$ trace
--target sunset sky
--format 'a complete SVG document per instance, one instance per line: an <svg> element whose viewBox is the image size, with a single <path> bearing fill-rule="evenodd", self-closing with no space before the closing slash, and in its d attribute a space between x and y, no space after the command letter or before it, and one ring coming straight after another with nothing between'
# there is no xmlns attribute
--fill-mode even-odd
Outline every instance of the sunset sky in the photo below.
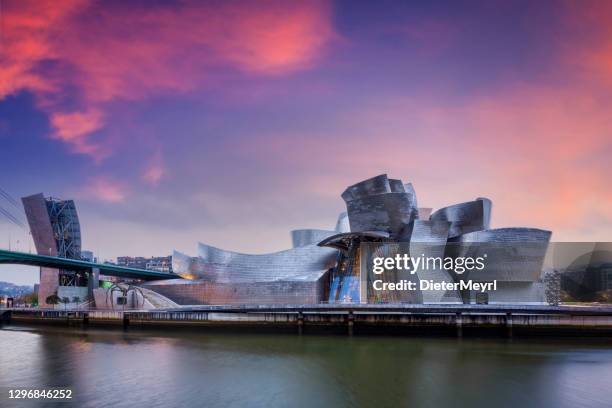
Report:
<svg viewBox="0 0 612 408"><path fill-rule="evenodd" d="M612 1L338 1L176 1L0 0L0 187L16 198L38 192L76 200L83 232L83 246L104 259L124 255L168 255L174 248L194 255L198 240L230 250L258 253L289 248L289 230L299 228L331 228L344 205L339 193L348 185L381 173L414 183L420 206L437 208L483 196L494 200L492 226L530 226L553 230L553 241L612 241ZM0 218L0 246L29 251L28 234ZM0 280L35 281L38 273L22 269L0 275ZM0 205L18 216L19 211L4 200Z"/></svg>

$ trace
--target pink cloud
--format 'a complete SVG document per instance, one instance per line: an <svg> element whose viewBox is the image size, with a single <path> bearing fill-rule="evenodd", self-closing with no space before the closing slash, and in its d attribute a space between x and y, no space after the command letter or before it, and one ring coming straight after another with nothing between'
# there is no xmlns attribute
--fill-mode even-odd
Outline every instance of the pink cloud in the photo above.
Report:
<svg viewBox="0 0 612 408"><path fill-rule="evenodd" d="M24 90L34 92L41 108L50 115L55 137L69 144L74 152L96 155L100 149L88 140L88 134L105 126L109 102L116 100L140 100L158 94L194 91L206 86L217 73L234 70L253 75L284 75L309 67L316 62L335 35L332 26L329 3L316 1L304 2L268 1L254 3L232 2L206 3L189 1L163 5L137 4L104 5L88 0L65 1L10 1L3 4L3 46L0 52L0 98ZM61 68L43 68L43 64L51 61ZM72 108L66 109L68 99Z"/></svg>
<svg viewBox="0 0 612 408"><path fill-rule="evenodd" d="M147 183L154 186L158 184L166 172L166 169L162 158L161 151L157 150L150 162L145 169L142 175L142 179Z"/></svg>
<svg viewBox="0 0 612 408"><path fill-rule="evenodd" d="M566 2L567 10L564 21L566 26L575 34L564 46L564 63L581 69L581 78L595 84L608 87L612 86L612 3L604 0L587 2Z"/></svg>
<svg viewBox="0 0 612 408"><path fill-rule="evenodd" d="M35 92L50 92L57 91L57 84L49 78L35 72L35 68L41 61L58 58L58 53L48 36L52 27L58 27L85 3L81 0L69 0L60 2L25 0L17 2L3 2L2 7L2 46L0 50L0 98L25 89Z"/></svg>
<svg viewBox="0 0 612 408"><path fill-rule="evenodd" d="M83 194L78 194L86 198L94 198L109 203L119 203L124 201L128 195L127 188L122 182L104 177L98 177L90 180L83 192Z"/></svg>
<svg viewBox="0 0 612 408"><path fill-rule="evenodd" d="M92 110L85 112L80 112L66 113L56 112L52 113L50 119L52 126L55 130L54 137L70 145L75 152L93 155L100 152L100 147L88 140L88 135L93 132L99 129L103 126L104 121L102 112L98 110Z"/></svg>
<svg viewBox="0 0 612 408"><path fill-rule="evenodd" d="M160 166L156 165L151 165L153 166L148 167L143 174L143 179L148 183L154 185L156 185L160 180L164 174L164 168Z"/></svg>

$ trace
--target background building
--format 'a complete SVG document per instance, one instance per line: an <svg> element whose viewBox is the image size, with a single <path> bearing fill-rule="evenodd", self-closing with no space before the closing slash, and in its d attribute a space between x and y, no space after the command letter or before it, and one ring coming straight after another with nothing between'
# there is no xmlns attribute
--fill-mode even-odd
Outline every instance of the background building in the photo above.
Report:
<svg viewBox="0 0 612 408"><path fill-rule="evenodd" d="M81 252L81 259L85 260L85 261L97 263L97 259L92 251L84 250L83 250Z"/></svg>
<svg viewBox="0 0 612 408"><path fill-rule="evenodd" d="M133 268L141 269L154 270L156 271L172 273L172 256L152 257L138 257L122 256L117 258L117 265L122 266Z"/></svg>
<svg viewBox="0 0 612 408"><path fill-rule="evenodd" d="M37 253L44 255L75 259L81 259L81 237L80 226L75 204L73 200L63 200L55 198L45 198L42 193L22 198L23 205ZM77 297L82 300L88 297L88 284L87 275L83 272L69 271L40 267L40 283L38 291L39 302L40 306L48 306L45 299L52 294L56 294L61 298L67 297L71 300Z"/></svg>

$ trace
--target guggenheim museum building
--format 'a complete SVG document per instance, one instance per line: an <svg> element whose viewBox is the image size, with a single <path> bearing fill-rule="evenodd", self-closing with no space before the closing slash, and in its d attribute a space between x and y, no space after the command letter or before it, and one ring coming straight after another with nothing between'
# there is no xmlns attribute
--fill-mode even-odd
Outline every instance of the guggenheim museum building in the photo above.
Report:
<svg viewBox="0 0 612 408"><path fill-rule="evenodd" d="M172 269L182 278L143 283L143 287L180 305L209 304L304 304L327 303L477 303L479 294L471 290L418 290L385 292L374 291L372 287L371 258L377 255L391 256L408 253L414 256L449 257L455 258L484 256L487 260L485 269L458 274L440 267L419 271L415 273L396 271L393 279L426 280L435 282L469 280L476 282L496 282L495 289L479 295L487 303L544 303L543 262L552 232L533 228L490 228L492 203L488 198L483 198L438 209L419 208L415 191L412 184L389 178L384 174L350 185L341 195L346 205L346 212L340 214L334 228L329 230L303 229L291 231L292 248L269 254L244 254L199 243L196 255L173 252Z"/></svg>

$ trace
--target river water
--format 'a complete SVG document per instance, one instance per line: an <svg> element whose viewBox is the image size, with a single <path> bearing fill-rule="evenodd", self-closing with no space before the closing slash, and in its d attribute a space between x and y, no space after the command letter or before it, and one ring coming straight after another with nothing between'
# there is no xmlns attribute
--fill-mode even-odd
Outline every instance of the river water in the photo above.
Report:
<svg viewBox="0 0 612 408"><path fill-rule="evenodd" d="M130 331L9 325L0 328L0 407L33 406L7 400L8 388L35 388L65 387L74 390L73 404L62 403L57 406L102 407L402 407L612 407L612 344L604 341L582 340L566 341L432 338L424 337L363 337L272 334L212 333L202 331L134 330Z"/></svg>

